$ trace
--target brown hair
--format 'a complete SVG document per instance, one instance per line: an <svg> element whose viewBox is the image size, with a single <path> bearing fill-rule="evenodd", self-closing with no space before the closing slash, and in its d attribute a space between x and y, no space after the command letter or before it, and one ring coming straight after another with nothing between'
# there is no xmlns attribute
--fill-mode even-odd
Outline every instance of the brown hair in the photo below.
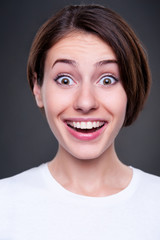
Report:
<svg viewBox="0 0 160 240"><path fill-rule="evenodd" d="M95 34L106 42L113 50L116 54L119 66L122 82L128 98L124 127L130 125L137 117L144 104L150 89L151 80L150 73L145 52L134 32L120 16L111 10L102 6L96 5L79 5L77 6L68 6L64 8L46 22L39 30L32 44L28 61L28 79L32 90L33 90L34 80L34 73L37 72L37 81L41 87L43 83L44 65L47 51L58 41L72 31L79 30Z"/></svg>

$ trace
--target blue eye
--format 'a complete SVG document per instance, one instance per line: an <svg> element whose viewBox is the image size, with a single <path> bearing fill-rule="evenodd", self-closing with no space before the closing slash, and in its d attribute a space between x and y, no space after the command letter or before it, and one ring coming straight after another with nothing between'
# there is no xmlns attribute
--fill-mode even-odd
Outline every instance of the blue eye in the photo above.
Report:
<svg viewBox="0 0 160 240"><path fill-rule="evenodd" d="M114 83L118 81L119 80L114 77L110 75L105 75L107 76L103 76L100 80L99 83L105 86L114 84Z"/></svg>
<svg viewBox="0 0 160 240"><path fill-rule="evenodd" d="M71 77L70 77L66 75L59 75L54 79L57 83L58 81L58 84L63 85L70 86L74 84L74 82Z"/></svg>

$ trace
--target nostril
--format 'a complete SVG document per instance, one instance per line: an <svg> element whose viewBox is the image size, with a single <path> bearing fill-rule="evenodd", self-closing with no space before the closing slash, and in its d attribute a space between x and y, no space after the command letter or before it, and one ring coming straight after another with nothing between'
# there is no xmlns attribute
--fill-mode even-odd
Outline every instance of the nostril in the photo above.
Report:
<svg viewBox="0 0 160 240"><path fill-rule="evenodd" d="M97 109L96 107L91 107L93 108L84 106L79 107L81 106L76 106L75 110L78 111L86 113L93 111Z"/></svg>
<svg viewBox="0 0 160 240"><path fill-rule="evenodd" d="M94 93L92 92L91 94L91 90L87 91L86 92L86 88L81 94L77 95L75 100L74 102L74 106L75 110L80 111L82 111L86 113L86 112L93 111L98 108L98 100L96 98Z"/></svg>
<svg viewBox="0 0 160 240"><path fill-rule="evenodd" d="M91 105L93 106L90 105L85 103L86 104L81 105L83 104L75 104L75 107L74 107L76 111L83 111L81 112L87 113L91 111L93 111L97 109L97 105L93 105L95 106Z"/></svg>

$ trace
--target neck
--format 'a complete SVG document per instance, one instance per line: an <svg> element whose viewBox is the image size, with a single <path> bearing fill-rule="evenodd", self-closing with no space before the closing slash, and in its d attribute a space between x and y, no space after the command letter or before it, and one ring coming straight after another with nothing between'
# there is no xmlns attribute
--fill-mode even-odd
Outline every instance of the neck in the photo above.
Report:
<svg viewBox="0 0 160 240"><path fill-rule="evenodd" d="M128 183L128 181L126 185L126 178L124 172L128 172L127 177L129 176L128 168L120 162L117 156L115 150L113 143L102 155L95 159L87 160L82 160L78 159L71 155L67 152L60 146L57 154L55 158L49 163L49 167L50 171L53 176L62 186L71 191L77 193L84 195L97 196L109 195L113 192L117 192L124 188Z"/></svg>

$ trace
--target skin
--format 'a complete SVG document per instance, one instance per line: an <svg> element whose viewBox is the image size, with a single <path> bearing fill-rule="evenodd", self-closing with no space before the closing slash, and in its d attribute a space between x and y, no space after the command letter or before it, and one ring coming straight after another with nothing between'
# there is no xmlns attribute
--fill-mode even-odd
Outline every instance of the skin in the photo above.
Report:
<svg viewBox="0 0 160 240"><path fill-rule="evenodd" d="M56 156L48 165L50 171L54 178L65 188L75 193L90 196L106 196L114 194L126 188L131 180L132 176L132 170L120 162L115 152L114 143L115 139L123 124L126 111L127 97L121 81L119 70L116 57L112 49L103 41L95 35L81 32L75 32L68 35L53 46L48 52L45 63L44 72L44 81L42 87L38 85L36 79L33 90L37 104L40 108L44 108L47 120L52 131L56 137L59 143L59 148ZM66 127L65 120L78 120L101 120L106 122L105 126L101 134L95 139L86 140L78 139L71 134ZM112 77L110 84L105 85L102 78L109 75ZM59 74L67 76L68 85L62 84L65 77L57 78ZM105 61L113 60L109 63Z"/></svg>

